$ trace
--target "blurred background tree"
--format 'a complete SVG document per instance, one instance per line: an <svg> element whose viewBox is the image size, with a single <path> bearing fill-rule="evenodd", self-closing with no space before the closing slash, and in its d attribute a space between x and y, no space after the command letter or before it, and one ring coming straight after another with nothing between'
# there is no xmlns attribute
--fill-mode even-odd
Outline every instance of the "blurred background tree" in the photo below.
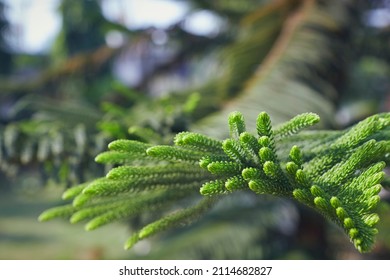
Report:
<svg viewBox="0 0 390 280"><path fill-rule="evenodd" d="M185 130L199 131L221 138L226 135L225 122L230 111L241 110L250 125L260 111L267 111L276 124L302 112L313 111L321 116L323 128L343 128L369 115L389 109L389 39L389 5L387 1L254 0L234 1L172 0L52 1L0 1L0 190L2 195L0 207L0 238L1 258L209 258L232 259L257 258L389 258L390 219L383 214L377 248L371 254L358 255L345 237L338 237L340 232L317 215L292 202L266 197L259 199L245 193L234 199L228 198L198 223L140 243L131 252L119 252L121 245L113 246L114 240L127 237L116 237L113 229L87 235L97 238L86 247L85 240L73 239L68 225L59 223L49 228L47 236L42 233L44 226L35 224L37 215L49 205L57 205L60 191L71 185L103 175L105 167L95 164L93 159L111 140L119 138L133 139L154 143L171 143L173 134ZM31 50L22 35L28 32L27 11L41 10L48 5L55 8L53 12L60 28L54 31L55 40L38 50ZM33 256L26 253L30 248L47 248L59 242L59 238L65 238L64 246L55 247L51 253L41 249L43 256ZM33 20L41 24L39 32L45 32L44 25L51 25L42 14L34 13ZM139 217L117 226L124 232L147 217ZM382 193L382 200L389 200L389 193ZM59 236L56 228L60 228L67 234ZM15 18L15 11L27 18ZM387 205L379 213L386 213Z"/></svg>
<svg viewBox="0 0 390 280"><path fill-rule="evenodd" d="M0 35L1 33L0 40L0 58L1 62L0 75L5 75L9 73L10 73L12 60L11 59L12 56L8 45L6 42L5 38L5 34L8 32L9 24L4 14L5 4L2 2L0 2Z"/></svg>

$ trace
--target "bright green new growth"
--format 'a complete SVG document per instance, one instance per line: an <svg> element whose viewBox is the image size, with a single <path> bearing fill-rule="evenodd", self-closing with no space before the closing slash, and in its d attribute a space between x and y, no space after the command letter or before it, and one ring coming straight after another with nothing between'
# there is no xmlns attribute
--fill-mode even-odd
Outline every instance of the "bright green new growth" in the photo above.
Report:
<svg viewBox="0 0 390 280"><path fill-rule="evenodd" d="M383 170L389 159L390 141L385 139L389 132L390 114L382 114L370 117L345 131L311 131L305 132L301 130L319 122L319 117L312 113L301 114L273 129L269 115L262 111L257 118L256 134L247 132L244 119L241 113L233 112L229 118L230 138L220 141L198 133L184 132L177 134L172 145L155 146L131 140L116 140L109 145L109 151L99 155L96 160L101 163L122 165L112 169L105 177L69 189L63 194L63 199L74 199L72 204L50 209L41 214L40 220L44 221L57 217L69 217L72 223L88 220L86 230L93 230L105 224L118 220L141 216L147 212L159 216L157 220L147 223L142 227L137 229L124 245L128 250L138 241L177 225L187 224L206 212L215 204L218 195L227 194L240 190L248 190L260 194L269 194L294 199L316 210L342 228L360 252L369 252L372 248L379 218L374 211L380 199L379 194L384 176ZM178 206L188 202L190 197L196 204L187 208Z"/></svg>

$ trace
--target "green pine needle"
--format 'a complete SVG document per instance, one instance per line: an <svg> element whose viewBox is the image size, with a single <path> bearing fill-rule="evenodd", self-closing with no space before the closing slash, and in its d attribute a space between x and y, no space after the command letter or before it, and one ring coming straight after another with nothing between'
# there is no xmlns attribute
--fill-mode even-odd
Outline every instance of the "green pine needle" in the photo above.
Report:
<svg viewBox="0 0 390 280"><path fill-rule="evenodd" d="M199 203L192 207L180 210L179 210L143 227L141 230L127 240L125 247L126 249L130 249L136 242L133 241L138 241L146 238L156 234L162 231L179 225L183 225L192 222L211 207L215 203L215 199L209 198L203 198Z"/></svg>
<svg viewBox="0 0 390 280"><path fill-rule="evenodd" d="M312 113L303 113L305 114L300 114L283 124L275 130L275 136L280 137L286 137L290 135L294 134L305 128L312 126L320 121L320 117L316 114Z"/></svg>
<svg viewBox="0 0 390 280"><path fill-rule="evenodd" d="M236 140L239 139L241 133L245 132L246 131L244 118L242 114L239 112L235 112L231 113L228 120L229 126L230 136L231 138Z"/></svg>
<svg viewBox="0 0 390 280"><path fill-rule="evenodd" d="M54 207L52 208L47 210L40 214L40 215L38 218L39 221L48 221L57 218L69 218L77 209L71 205L65 205L63 206Z"/></svg>

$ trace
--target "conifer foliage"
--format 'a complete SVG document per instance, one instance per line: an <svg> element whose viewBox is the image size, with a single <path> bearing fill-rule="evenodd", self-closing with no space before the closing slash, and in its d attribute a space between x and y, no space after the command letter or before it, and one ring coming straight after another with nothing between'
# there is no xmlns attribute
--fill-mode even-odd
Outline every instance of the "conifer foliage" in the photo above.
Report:
<svg viewBox="0 0 390 280"><path fill-rule="evenodd" d="M153 145L131 140L117 140L108 145L109 150L97 156L96 161L100 163L114 165L105 177L70 188L62 195L65 200L74 200L71 204L53 208L42 213L39 219L45 221L59 217L68 217L73 224L87 219L86 230L92 230L111 222L154 213L143 219L144 225L139 226L125 244L125 248L129 249L140 240L172 227L192 222L209 210L216 202L221 195L232 195L236 191L251 191L259 195L266 194L293 199L319 212L325 217L339 225L349 237L358 251L364 253L372 249L379 219L375 209L380 199L379 194L385 174L383 170L389 160L390 142L386 136L389 132L390 114L381 114L370 117L344 131L303 130L321 121L319 116L313 113L301 114L276 127L272 126L270 116L264 111L257 116L256 133L247 132L245 122L241 112L232 112L229 117L228 122L230 137L222 141L197 133L183 132L176 135L173 145ZM159 219L153 220L149 218L159 215Z"/></svg>

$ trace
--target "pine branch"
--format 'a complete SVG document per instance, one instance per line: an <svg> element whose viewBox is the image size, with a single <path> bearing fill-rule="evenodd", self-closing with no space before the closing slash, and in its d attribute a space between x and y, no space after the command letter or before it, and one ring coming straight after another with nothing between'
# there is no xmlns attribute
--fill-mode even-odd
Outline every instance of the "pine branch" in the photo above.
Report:
<svg viewBox="0 0 390 280"><path fill-rule="evenodd" d="M341 132L329 131L316 131L306 132L302 130L318 122L319 118L316 114L310 113L301 114L274 129L269 115L263 111L257 116L257 135L246 132L246 125L242 113L234 112L229 117L230 138L220 141L198 133L184 132L177 134L172 145L155 146L131 140L116 140L109 145L109 150L96 158L98 162L115 163L122 165L112 169L105 177L69 189L63 194L63 199L73 199L73 203L47 210L39 218L44 221L59 217L68 217L72 223L89 220L85 229L91 230L111 222L142 215L151 212L157 216L156 220L137 229L124 246L129 249L140 240L172 227L190 223L211 209L220 195L227 195L237 191L251 191L259 195L268 194L296 200L320 213L325 217L339 225L349 237L359 252L367 252L372 249L377 231L376 226L380 218L374 211L380 200L379 193L382 187L380 183L384 180L384 169L390 149L389 132L390 114L382 114L370 117L351 128ZM200 202L191 207L177 208L184 200L188 206L188 199L194 199ZM199 193L210 198L200 199Z"/></svg>
<svg viewBox="0 0 390 280"><path fill-rule="evenodd" d="M220 80L222 88L231 89L236 98L229 100L221 110L192 125L192 130L215 137L222 138L226 137L225 131L220 129L221 125L231 111L237 110L243 113L247 121L247 129L252 132L255 128L256 118L258 111L265 111L273 116L274 123L284 122L298 114L310 111L316 112L321 118L321 128L334 127L334 106L340 95L338 89L343 81L347 53L350 48L351 39L350 35L355 21L356 14L352 13L351 2L333 0L323 1L303 0L305 1L283 1L271 2L250 14L242 26L242 38L236 41L230 52L231 63L226 63L225 68L234 75L224 75ZM260 44L256 44L256 38L261 38ZM269 29L277 27L273 32ZM263 47L269 43L269 48Z"/></svg>

